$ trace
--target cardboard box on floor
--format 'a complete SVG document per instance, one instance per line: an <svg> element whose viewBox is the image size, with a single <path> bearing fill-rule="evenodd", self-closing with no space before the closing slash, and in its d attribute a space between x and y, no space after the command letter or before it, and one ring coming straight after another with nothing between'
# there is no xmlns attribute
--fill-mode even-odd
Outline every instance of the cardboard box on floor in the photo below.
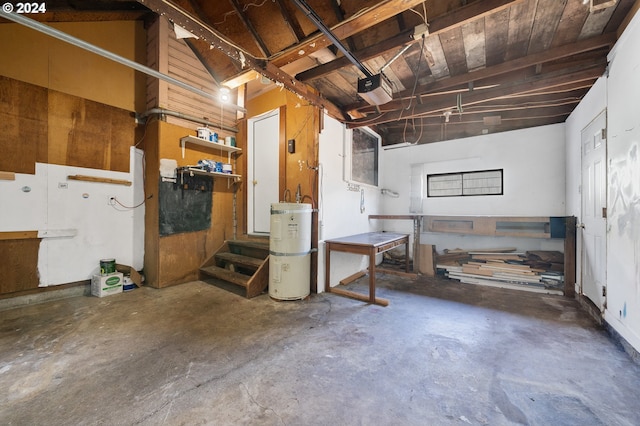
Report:
<svg viewBox="0 0 640 426"><path fill-rule="evenodd" d="M108 275L93 275L91 282L91 295L99 297L103 297L115 294L122 293L123 289L123 273L116 272Z"/></svg>
<svg viewBox="0 0 640 426"><path fill-rule="evenodd" d="M123 273L125 276L129 275L133 283L140 287L143 285L143 278L133 267L126 265L116 264L116 271Z"/></svg>

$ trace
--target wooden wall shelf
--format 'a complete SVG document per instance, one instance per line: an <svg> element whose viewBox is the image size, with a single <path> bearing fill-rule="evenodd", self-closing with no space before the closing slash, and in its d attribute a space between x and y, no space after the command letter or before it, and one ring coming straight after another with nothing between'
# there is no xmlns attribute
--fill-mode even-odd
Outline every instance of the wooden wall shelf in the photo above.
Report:
<svg viewBox="0 0 640 426"><path fill-rule="evenodd" d="M181 174L188 173L192 175L197 175L215 177L221 178L232 179L236 182L240 181L242 177L241 175L227 173L213 172L209 172L196 168L191 167L187 168L179 168L177 173Z"/></svg>
<svg viewBox="0 0 640 426"><path fill-rule="evenodd" d="M369 219L394 220L412 220L414 224L414 271L417 271L415 259L419 259L420 243L420 232L447 233L465 235L490 236L504 236L524 238L564 239L564 260L565 282L564 295L568 297L575 297L576 265L576 217L572 216L560 217L529 217L507 216L439 216L417 215L370 215Z"/></svg>
<svg viewBox="0 0 640 426"><path fill-rule="evenodd" d="M230 162L230 158L232 153L239 153L243 150L241 148L235 147L221 143L212 142L193 136L189 135L181 138L180 141L182 152L182 158L186 157L185 156L185 147L187 143L195 144L196 145L201 146L212 149L217 149L228 153L228 162Z"/></svg>
<svg viewBox="0 0 640 426"><path fill-rule="evenodd" d="M565 217L525 217L503 216L423 216L424 232L453 233L467 235L492 236L506 236L526 238L565 238Z"/></svg>

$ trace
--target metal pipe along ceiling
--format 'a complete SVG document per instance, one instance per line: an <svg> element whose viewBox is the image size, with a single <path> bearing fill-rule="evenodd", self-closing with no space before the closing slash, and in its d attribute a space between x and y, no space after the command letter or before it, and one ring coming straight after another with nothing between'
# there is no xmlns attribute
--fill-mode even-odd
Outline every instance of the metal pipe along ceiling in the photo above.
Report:
<svg viewBox="0 0 640 426"><path fill-rule="evenodd" d="M87 42L19 14L0 11L0 16L4 18L45 34L73 45L141 72L152 77L154 77L209 99L218 99L215 95L206 92L181 81L131 60L113 53ZM232 104L225 104L225 107L237 111L246 112L245 108Z"/></svg>

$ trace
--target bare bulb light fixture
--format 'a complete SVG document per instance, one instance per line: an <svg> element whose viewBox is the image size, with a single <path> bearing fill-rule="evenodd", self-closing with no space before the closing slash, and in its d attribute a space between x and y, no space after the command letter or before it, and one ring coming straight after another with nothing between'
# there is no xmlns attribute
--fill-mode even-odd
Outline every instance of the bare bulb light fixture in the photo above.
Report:
<svg viewBox="0 0 640 426"><path fill-rule="evenodd" d="M224 86L219 89L219 98L221 102L226 103L230 101L230 90L228 87Z"/></svg>

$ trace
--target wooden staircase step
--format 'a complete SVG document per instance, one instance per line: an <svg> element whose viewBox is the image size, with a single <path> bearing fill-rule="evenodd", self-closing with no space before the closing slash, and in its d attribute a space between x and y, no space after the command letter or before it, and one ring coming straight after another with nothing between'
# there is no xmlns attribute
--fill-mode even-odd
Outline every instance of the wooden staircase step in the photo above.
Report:
<svg viewBox="0 0 640 426"><path fill-rule="evenodd" d="M269 254L269 242L262 242L246 240L230 240L226 242L228 243L229 251L233 253L255 258L266 259Z"/></svg>
<svg viewBox="0 0 640 426"><path fill-rule="evenodd" d="M255 270L261 266L265 259L260 259L256 258L228 252L220 252L215 255L216 259L226 263L244 267Z"/></svg>
<svg viewBox="0 0 640 426"><path fill-rule="evenodd" d="M212 277L216 278L241 286L246 288L248 284L251 277L243 274L226 269L221 267L215 266L208 266L200 268L201 272Z"/></svg>

